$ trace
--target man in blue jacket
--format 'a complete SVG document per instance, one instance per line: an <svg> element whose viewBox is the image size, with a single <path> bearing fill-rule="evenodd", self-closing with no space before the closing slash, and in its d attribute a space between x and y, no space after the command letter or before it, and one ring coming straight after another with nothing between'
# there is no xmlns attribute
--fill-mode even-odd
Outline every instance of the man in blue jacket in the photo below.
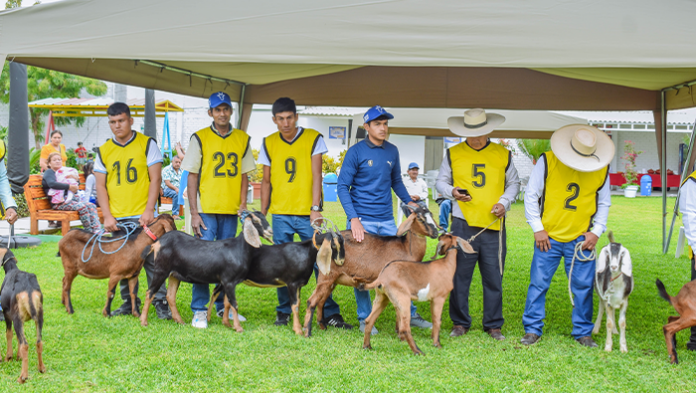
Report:
<svg viewBox="0 0 696 393"><path fill-rule="evenodd" d="M367 111L363 117L365 129L368 135L366 139L349 148L343 162L337 184L337 193L347 217L347 229L351 230L354 239L359 242L363 241L365 232L375 235L388 236L396 236L397 230L394 219L391 190L393 189L397 196L403 203L416 207L402 181L398 148L385 140L388 135L388 120L394 118L380 106L374 106ZM355 293L360 331L364 333L366 319L372 310L369 292L356 289ZM415 306L411 305L411 326L423 328L431 328L432 324L421 317L416 311ZM373 327L371 334L376 334L377 330Z"/></svg>

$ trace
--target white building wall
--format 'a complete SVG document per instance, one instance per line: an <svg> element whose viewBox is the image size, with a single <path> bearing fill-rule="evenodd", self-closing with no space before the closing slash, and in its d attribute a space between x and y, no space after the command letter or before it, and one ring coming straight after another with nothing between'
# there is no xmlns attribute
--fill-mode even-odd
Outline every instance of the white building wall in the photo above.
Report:
<svg viewBox="0 0 696 393"><path fill-rule="evenodd" d="M425 160L425 136L403 135L398 135L394 134L389 136L389 142L393 143L399 150L400 161L402 174L407 172L409 163L416 162L419 166L421 174L423 171Z"/></svg>

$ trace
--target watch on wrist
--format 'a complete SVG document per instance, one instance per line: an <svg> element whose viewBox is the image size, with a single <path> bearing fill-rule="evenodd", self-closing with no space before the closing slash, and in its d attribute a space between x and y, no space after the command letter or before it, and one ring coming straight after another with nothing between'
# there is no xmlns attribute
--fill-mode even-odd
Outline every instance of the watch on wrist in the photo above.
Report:
<svg viewBox="0 0 696 393"><path fill-rule="evenodd" d="M311 207L311 211L318 212L323 212L323 210L320 206L316 205L314 205Z"/></svg>

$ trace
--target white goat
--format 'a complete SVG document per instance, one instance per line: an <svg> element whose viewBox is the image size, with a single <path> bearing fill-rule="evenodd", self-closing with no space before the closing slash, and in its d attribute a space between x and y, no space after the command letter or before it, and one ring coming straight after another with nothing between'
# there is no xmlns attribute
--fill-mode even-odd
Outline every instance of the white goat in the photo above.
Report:
<svg viewBox="0 0 696 393"><path fill-rule="evenodd" d="M610 243L602 249L596 263L595 284L596 291L599 296L599 310L593 331L596 335L600 330L603 311L606 309L607 319L606 325L607 329L607 338L604 351L612 351L612 334L618 334L616 327L615 310L620 308L619 326L620 330L620 350L624 353L628 352L625 335L626 321L626 312L628 304L628 297L632 293L634 285L632 274L632 262L629 251L619 243L614 242L613 234L609 231L608 236Z"/></svg>

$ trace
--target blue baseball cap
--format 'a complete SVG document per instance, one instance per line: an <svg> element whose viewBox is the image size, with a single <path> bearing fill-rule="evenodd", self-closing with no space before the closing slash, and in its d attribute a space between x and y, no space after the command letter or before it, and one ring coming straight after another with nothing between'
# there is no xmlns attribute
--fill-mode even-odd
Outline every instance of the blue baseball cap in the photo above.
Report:
<svg viewBox="0 0 696 393"><path fill-rule="evenodd" d="M368 123L373 120L381 116L385 116L389 119L393 119L394 117L392 114L388 113L385 109L378 105L376 105L366 111L363 117L364 123Z"/></svg>
<svg viewBox="0 0 696 393"><path fill-rule="evenodd" d="M232 107L231 99L229 95L223 92L217 92L212 94L209 98L209 108L212 109L217 107L221 105L222 104L226 104L230 106L231 109Z"/></svg>
<svg viewBox="0 0 696 393"><path fill-rule="evenodd" d="M408 170L410 170L414 168L415 168L419 169L419 165L415 162L411 162L408 167Z"/></svg>

